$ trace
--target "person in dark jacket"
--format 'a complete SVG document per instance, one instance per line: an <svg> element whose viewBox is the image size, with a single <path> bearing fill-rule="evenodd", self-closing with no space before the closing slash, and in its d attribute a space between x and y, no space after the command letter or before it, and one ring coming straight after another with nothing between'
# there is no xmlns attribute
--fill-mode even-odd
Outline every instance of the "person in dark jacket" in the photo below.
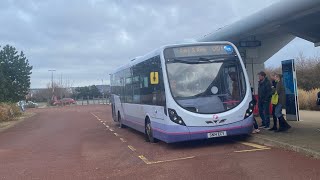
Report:
<svg viewBox="0 0 320 180"><path fill-rule="evenodd" d="M282 75L278 74L275 76L275 80L278 82L276 86L276 91L278 94L278 102L276 105L275 110L275 114L276 116L279 120L279 128L276 132L286 131L292 127L287 123L287 122L284 117L282 113L282 109L285 108L286 102L286 97L284 85L282 79Z"/></svg>
<svg viewBox="0 0 320 180"><path fill-rule="evenodd" d="M275 109L276 105L272 104L272 111L273 123L273 127L269 129L270 131L277 130L277 119L278 119L275 114ZM275 89L277 84L276 75L278 74L274 73L273 73L271 77L272 81L271 83L272 87L272 91L274 95L275 92Z"/></svg>
<svg viewBox="0 0 320 180"><path fill-rule="evenodd" d="M259 113L262 120L262 124L261 127L268 129L270 125L270 114L269 107L271 100L272 93L271 84L267 77L265 72L262 71L258 73L259 80L258 93L258 103Z"/></svg>

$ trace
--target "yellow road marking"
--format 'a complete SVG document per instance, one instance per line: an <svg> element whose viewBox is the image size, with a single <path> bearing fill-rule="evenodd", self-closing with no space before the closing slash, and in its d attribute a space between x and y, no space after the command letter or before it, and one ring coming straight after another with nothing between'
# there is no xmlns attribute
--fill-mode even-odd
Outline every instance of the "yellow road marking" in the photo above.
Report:
<svg viewBox="0 0 320 180"><path fill-rule="evenodd" d="M247 150L233 151L238 153L247 152L252 152L257 151L268 150L272 148L261 148L257 149L253 149Z"/></svg>
<svg viewBox="0 0 320 180"><path fill-rule="evenodd" d="M268 147L256 144L252 143L244 142L240 142L241 144L256 148L261 149L268 148Z"/></svg>
<svg viewBox="0 0 320 180"><path fill-rule="evenodd" d="M233 151L237 153L248 152L252 152L256 151L267 150L272 149L266 146L261 145L253 143L245 142L239 142L239 143L247 146L254 147L254 149L243 150L235 151Z"/></svg>
<svg viewBox="0 0 320 180"><path fill-rule="evenodd" d="M195 157L196 156L192 156L188 157L174 159L168 160L159 161L151 162L148 163L153 164L162 163L175 161L184 160L191 159Z"/></svg>
<svg viewBox="0 0 320 180"><path fill-rule="evenodd" d="M141 156L137 156L146 164L150 164L150 163L147 158L146 159L143 155L139 155Z"/></svg>
<svg viewBox="0 0 320 180"><path fill-rule="evenodd" d="M132 151L136 151L136 150L133 146L129 145L128 144L128 148Z"/></svg>
<svg viewBox="0 0 320 180"><path fill-rule="evenodd" d="M144 163L149 165L150 164L155 164L169 162L181 160L191 159L195 157L195 156L186 157L182 158L179 158L167 160L155 161L150 161L145 157L143 155L139 155L141 156L138 156ZM101 121L101 119L93 113L90 113L95 117L101 122L103 122L103 123L111 132L115 131L111 128L109 128L109 127L105 122L107 121ZM132 151L135 152L136 150L133 146L129 145L128 144L128 148ZM119 139L123 142L128 142L125 139L121 138ZM115 133L114 134L115 136L119 136L119 134Z"/></svg>
<svg viewBox="0 0 320 180"><path fill-rule="evenodd" d="M149 165L151 164L155 164L169 162L183 160L191 159L195 157L196 156L193 156L181 158L172 159L168 160L154 161L150 161L145 157L143 155L139 155L141 156L138 156L144 163Z"/></svg>

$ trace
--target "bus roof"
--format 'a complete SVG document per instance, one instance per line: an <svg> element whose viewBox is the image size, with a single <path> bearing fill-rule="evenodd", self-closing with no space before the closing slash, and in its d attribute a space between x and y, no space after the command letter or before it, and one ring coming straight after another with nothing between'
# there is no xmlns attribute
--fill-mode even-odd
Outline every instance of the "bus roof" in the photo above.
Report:
<svg viewBox="0 0 320 180"><path fill-rule="evenodd" d="M139 56L130 60L129 61L128 63L119 67L110 74L113 74L117 72L125 69L141 62L142 62L147 59L160 54L161 48L158 48L150 52L149 53L142 56Z"/></svg>

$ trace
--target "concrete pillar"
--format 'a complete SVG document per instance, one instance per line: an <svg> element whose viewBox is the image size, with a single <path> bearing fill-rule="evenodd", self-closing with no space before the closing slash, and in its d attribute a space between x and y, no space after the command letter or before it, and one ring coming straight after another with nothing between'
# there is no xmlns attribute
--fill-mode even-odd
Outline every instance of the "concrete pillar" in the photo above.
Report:
<svg viewBox="0 0 320 180"><path fill-rule="evenodd" d="M248 75L250 84L253 89L254 87L254 94L258 94L258 78L257 74L261 71L263 71L265 67L264 68L264 63L259 63L259 59L260 60L258 48L241 48L240 51L243 55L244 54L243 60L245 64L247 73Z"/></svg>
<svg viewBox="0 0 320 180"><path fill-rule="evenodd" d="M246 68L249 79L249 81L251 85L254 89L254 94L257 94L258 92L258 77L257 75L259 72L264 70L264 64L246 63Z"/></svg>

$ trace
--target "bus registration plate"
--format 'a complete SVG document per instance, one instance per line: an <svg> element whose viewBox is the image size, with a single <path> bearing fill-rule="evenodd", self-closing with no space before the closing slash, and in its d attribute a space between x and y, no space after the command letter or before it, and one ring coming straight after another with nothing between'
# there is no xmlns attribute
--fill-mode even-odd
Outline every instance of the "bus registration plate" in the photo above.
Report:
<svg viewBox="0 0 320 180"><path fill-rule="evenodd" d="M207 134L208 138L213 138L218 137L227 136L227 132L225 131L221 131L219 132L215 132L209 133Z"/></svg>

